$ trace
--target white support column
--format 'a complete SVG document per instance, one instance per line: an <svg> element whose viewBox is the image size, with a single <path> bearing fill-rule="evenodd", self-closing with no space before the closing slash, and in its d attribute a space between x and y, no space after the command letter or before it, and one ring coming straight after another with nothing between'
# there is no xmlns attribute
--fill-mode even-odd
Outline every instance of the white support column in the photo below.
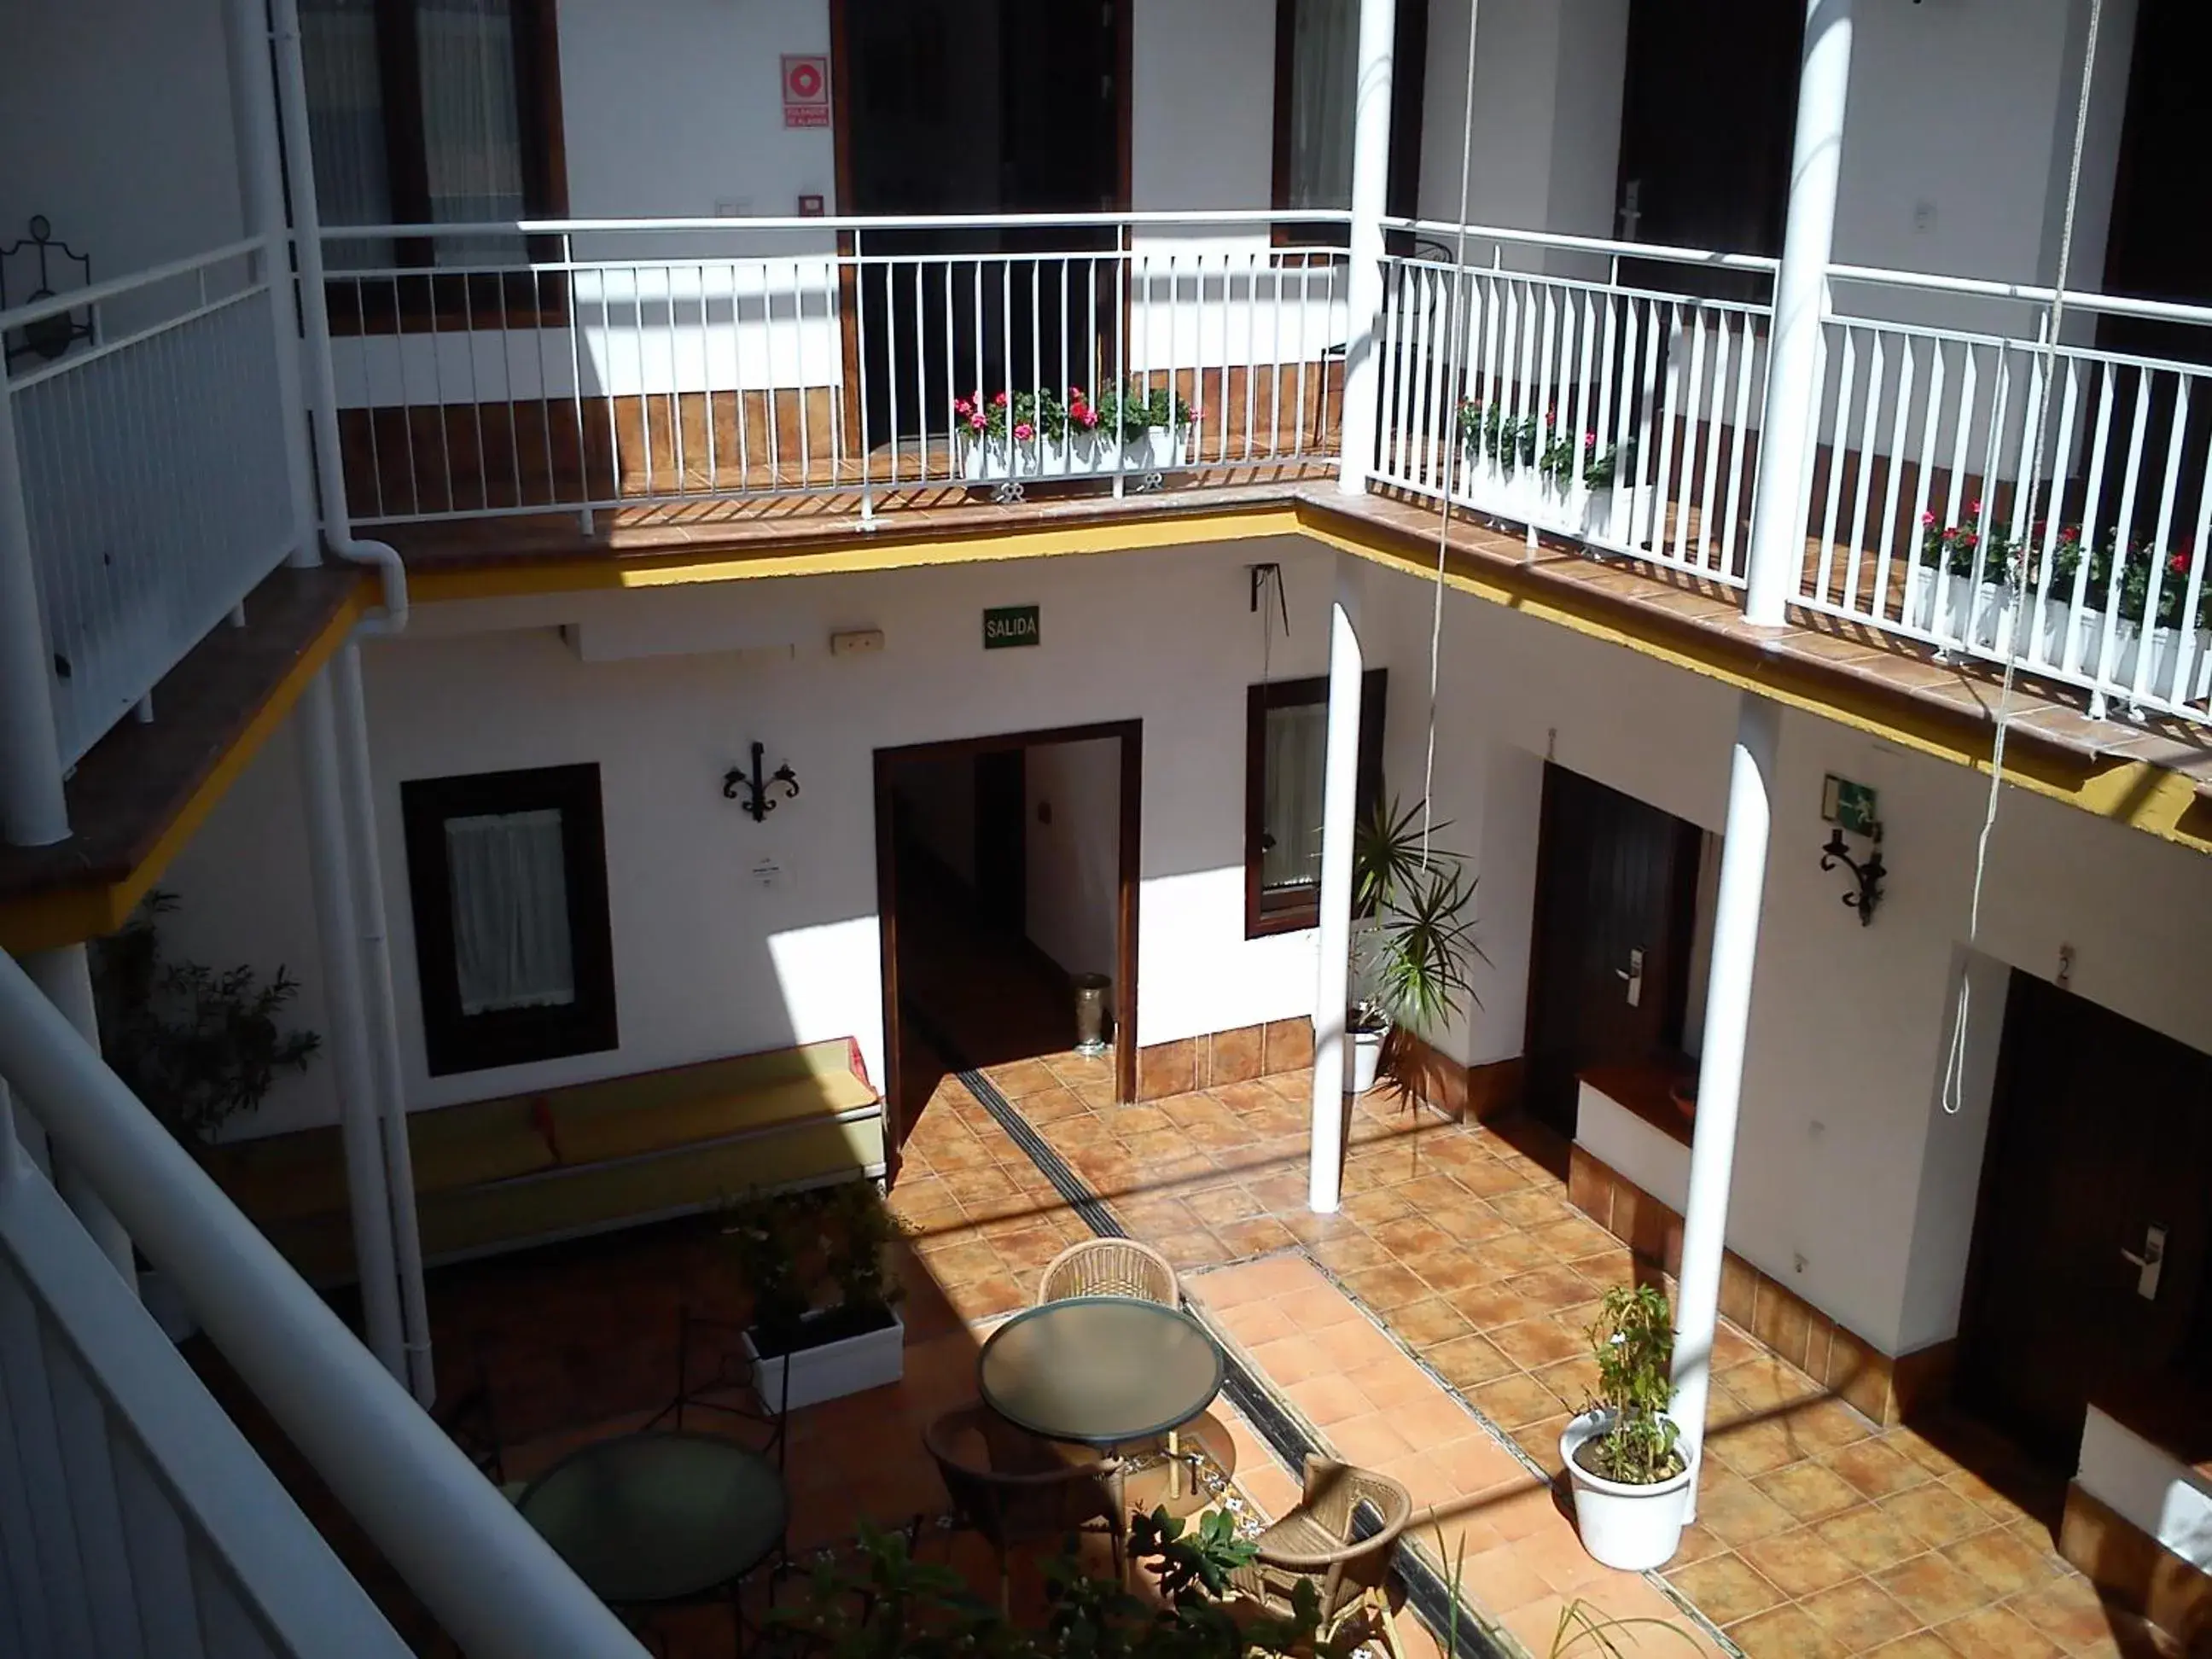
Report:
<svg viewBox="0 0 2212 1659"><path fill-rule="evenodd" d="M1852 50L1852 0L1804 0L1806 19L1785 236L1777 280L1769 372L1763 409L1757 487L1748 556L1747 621L1779 627L1802 574L1808 483L1819 436L1819 384L1821 318L1826 301Z"/></svg>
<svg viewBox="0 0 2212 1659"><path fill-rule="evenodd" d="M1340 488L1345 494L1363 495L1375 459L1378 411L1379 361L1376 355L1376 322L1382 303L1384 241L1382 222L1388 210L1396 0L1360 0L1355 71L1352 165L1347 296L1349 326L1344 385Z"/></svg>
<svg viewBox="0 0 2212 1659"><path fill-rule="evenodd" d="M1314 1054L1309 1202L1315 1212L1334 1212L1340 1207L1346 1130L1345 1079L1352 888L1352 844L1355 830L1364 659L1359 634L1361 565L1353 555L1338 555L1331 619L1316 1002L1313 1013Z"/></svg>
<svg viewBox="0 0 2212 1659"><path fill-rule="evenodd" d="M330 1051L337 1089L350 1214L368 1346L397 1380L407 1381L383 1146L362 990L357 921L348 850L331 679L328 670L310 681L301 693L295 714L317 927L320 939Z"/></svg>
<svg viewBox="0 0 2212 1659"><path fill-rule="evenodd" d="M1741 696L1719 874L1677 1297L1674 1411L1694 1464L1705 1434L1744 1060L1771 816L1771 790L1781 714L1780 706L1747 690Z"/></svg>
<svg viewBox="0 0 2212 1659"><path fill-rule="evenodd" d="M21 958L21 966L47 999L61 1012L95 1055L100 1050L97 1014L86 947L80 944L30 954ZM57 1148L49 1152L55 1187L126 1284L136 1289L137 1279L132 1242L107 1205ZM35 1117L39 1103L34 1098L27 1103Z"/></svg>
<svg viewBox="0 0 2212 1659"><path fill-rule="evenodd" d="M364 695L357 642L349 642L333 663L337 695L336 725L360 939L366 1031L382 1139L409 1382L419 1403L428 1409L436 1398L431 1336L424 1287L419 1229L386 924L386 904L379 854Z"/></svg>

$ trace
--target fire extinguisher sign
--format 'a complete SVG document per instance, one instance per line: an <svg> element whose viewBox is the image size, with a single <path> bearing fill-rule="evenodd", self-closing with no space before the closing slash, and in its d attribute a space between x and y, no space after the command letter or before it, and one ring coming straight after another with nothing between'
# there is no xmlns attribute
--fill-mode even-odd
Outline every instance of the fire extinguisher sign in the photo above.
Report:
<svg viewBox="0 0 2212 1659"><path fill-rule="evenodd" d="M786 54L781 57L782 104L786 128L827 127L830 125L829 64L824 56Z"/></svg>

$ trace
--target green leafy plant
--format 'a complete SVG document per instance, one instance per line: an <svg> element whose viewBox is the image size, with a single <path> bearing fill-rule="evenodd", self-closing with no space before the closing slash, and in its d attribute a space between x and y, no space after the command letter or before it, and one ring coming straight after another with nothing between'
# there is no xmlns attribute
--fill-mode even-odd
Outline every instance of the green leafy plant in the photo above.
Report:
<svg viewBox="0 0 2212 1659"><path fill-rule="evenodd" d="M280 1019L300 990L282 965L266 982L247 965L217 970L199 963L166 960L156 918L177 908L175 896L157 890L149 894L124 928L92 946L90 965L103 1058L161 1122L182 1143L196 1151L212 1144L227 1121L258 1109L283 1073L305 1071L320 1044L316 1032L285 1029Z"/></svg>
<svg viewBox="0 0 2212 1659"><path fill-rule="evenodd" d="M1481 957L1468 917L1480 878L1467 872L1464 856L1433 845L1433 836L1451 829L1448 822L1422 831L1425 802L1406 808L1380 800L1354 829L1353 903L1361 921L1355 943L1356 1024L1368 1030L1384 1025L1425 1034L1451 1018L1474 994L1469 975L1473 962Z"/></svg>
<svg viewBox="0 0 2212 1659"><path fill-rule="evenodd" d="M1599 1375L1594 1405L1609 1415L1606 1430L1577 1450L1577 1458L1589 1472L1626 1485L1651 1485L1671 1479L1686 1466L1678 1443L1679 1429L1668 1413L1673 1398L1671 1370L1674 1334L1666 1297L1654 1285L1616 1286L1607 1293L1589 1334Z"/></svg>
<svg viewBox="0 0 2212 1659"><path fill-rule="evenodd" d="M725 1208L722 1230L737 1271L752 1297L751 1326L763 1353L781 1353L799 1346L810 1320L824 1339L877 1328L906 1293L890 1273L887 1249L904 1231L872 1181L864 1179L802 1192L751 1195Z"/></svg>
<svg viewBox="0 0 2212 1659"><path fill-rule="evenodd" d="M1200 1592L1216 1598L1227 1595L1233 1573L1257 1559L1257 1545L1238 1534L1233 1516L1224 1510L1211 1510L1200 1516L1196 1527L1188 1527L1182 1518L1171 1515L1163 1506L1149 1516L1139 1514L1133 1517L1128 1549L1140 1558L1153 1560L1162 1591L1177 1602Z"/></svg>
<svg viewBox="0 0 2212 1659"><path fill-rule="evenodd" d="M1201 406L1186 400L1164 380L1147 387L1141 377L1131 377L1123 388L1109 389L1095 403L1098 427L1129 445L1143 441L1152 428L1171 428L1179 433L1203 417Z"/></svg>
<svg viewBox="0 0 2212 1659"><path fill-rule="evenodd" d="M1668 1633L1680 1640L1694 1653L1704 1651L1695 1636L1671 1620L1650 1615L1620 1617L1607 1614L1578 1597L1561 1608L1547 1659L1589 1659L1590 1656L1605 1655L1607 1659L1624 1659L1627 1652L1644 1653L1640 1632Z"/></svg>

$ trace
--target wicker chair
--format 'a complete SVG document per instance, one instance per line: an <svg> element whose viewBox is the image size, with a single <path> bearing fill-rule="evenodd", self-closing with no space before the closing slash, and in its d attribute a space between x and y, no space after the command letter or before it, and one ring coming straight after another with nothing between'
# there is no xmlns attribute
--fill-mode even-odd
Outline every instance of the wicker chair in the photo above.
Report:
<svg viewBox="0 0 2212 1659"><path fill-rule="evenodd" d="M1232 1574L1232 1589L1277 1617L1291 1615L1295 1589L1300 1581L1313 1581L1319 1594L1322 1632L1325 1636L1356 1610L1372 1609L1394 1659L1402 1659L1390 1620L1388 1587L1394 1546L1413 1517L1413 1499L1405 1486L1385 1475L1310 1455L1304 1465L1304 1492L1297 1505L1259 1535L1257 1559Z"/></svg>
<svg viewBox="0 0 2212 1659"><path fill-rule="evenodd" d="M1037 1306L1076 1297L1123 1297L1178 1308L1182 1301L1179 1280L1172 1264L1158 1252L1134 1240L1124 1238L1093 1238L1072 1246L1052 1261L1044 1272L1036 1295Z"/></svg>
<svg viewBox="0 0 2212 1659"><path fill-rule="evenodd" d="M1010 1555L1015 1548L1035 1545L1054 1546L1090 1522L1105 1522L1117 1576L1124 1572L1127 1515L1121 1461L1111 1458L1072 1462L1053 1443L1027 1434L978 1402L945 1412L927 1425L923 1439L950 1496L957 1520L982 1534L998 1559L1002 1613L1010 1604Z"/></svg>

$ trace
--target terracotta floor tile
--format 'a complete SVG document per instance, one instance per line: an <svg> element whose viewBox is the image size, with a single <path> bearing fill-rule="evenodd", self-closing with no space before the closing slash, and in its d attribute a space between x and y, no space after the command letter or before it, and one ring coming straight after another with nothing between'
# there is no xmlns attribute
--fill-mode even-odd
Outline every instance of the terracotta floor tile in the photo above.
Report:
<svg viewBox="0 0 2212 1659"><path fill-rule="evenodd" d="M1801 1528L1750 1541L1739 1547L1741 1556L1792 1599L1811 1595L1857 1575L1857 1568L1808 1528Z"/></svg>
<svg viewBox="0 0 2212 1659"><path fill-rule="evenodd" d="M1483 1510L1484 1518L1509 1540L1518 1540L1549 1528L1573 1524L1563 1512L1549 1485L1530 1482L1526 1487L1510 1491L1492 1501Z"/></svg>
<svg viewBox="0 0 2212 1659"><path fill-rule="evenodd" d="M1296 1246L1297 1239L1285 1227L1270 1217L1255 1216L1209 1228L1234 1257L1243 1258L1254 1257Z"/></svg>
<svg viewBox="0 0 2212 1659"><path fill-rule="evenodd" d="M1503 1617L1553 1595L1550 1586L1514 1546L1510 1545L1470 1554L1457 1565L1467 1595L1487 1610Z"/></svg>
<svg viewBox="0 0 2212 1659"><path fill-rule="evenodd" d="M1718 1470L1707 1470L1702 1477L1697 1507L1698 1522L1735 1547L1758 1538L1771 1536L1793 1529L1796 1523L1793 1516L1743 1478Z"/></svg>
<svg viewBox="0 0 2212 1659"><path fill-rule="evenodd" d="M1152 1237L1152 1242L1179 1271L1188 1271L1218 1265L1231 1259L1227 1247L1208 1231L1194 1230Z"/></svg>
<svg viewBox="0 0 2212 1659"><path fill-rule="evenodd" d="M1431 1399L1437 1393L1436 1382L1415 1365L1403 1360L1401 1356L1392 1355L1356 1368L1346 1375L1377 1408L1389 1412L1413 1402Z"/></svg>
<svg viewBox="0 0 2212 1659"><path fill-rule="evenodd" d="M1585 1409L1595 1396L1599 1382L1595 1358L1584 1354L1539 1369L1531 1373L1573 1411Z"/></svg>
<svg viewBox="0 0 2212 1659"><path fill-rule="evenodd" d="M1474 1389L1517 1372L1518 1367L1486 1338L1471 1334L1428 1349L1424 1357L1449 1384L1471 1395Z"/></svg>
<svg viewBox="0 0 2212 1659"><path fill-rule="evenodd" d="M1487 1443L1487 1436L1478 1419L1456 1401L1433 1387L1428 1397L1403 1404L1389 1410L1387 1416L1395 1429L1417 1449L1443 1447L1480 1434Z"/></svg>
<svg viewBox="0 0 2212 1659"><path fill-rule="evenodd" d="M1378 1468L1402 1458L1417 1449L1383 1415L1372 1412L1331 1425L1326 1431L1328 1440L1344 1461L1370 1468Z"/></svg>
<svg viewBox="0 0 2212 1659"><path fill-rule="evenodd" d="M1390 1258L1386 1264L1345 1273L1345 1288L1376 1311L1385 1313L1432 1296L1430 1287L1411 1270Z"/></svg>
<svg viewBox="0 0 2212 1659"><path fill-rule="evenodd" d="M1316 1243L1309 1241L1309 1249L1315 1259L1334 1273L1344 1275L1374 1267L1401 1265L1377 1240L1347 1222L1341 1228ZM1298 1231L1295 1219L1285 1220L1294 1232Z"/></svg>
<svg viewBox="0 0 2212 1659"><path fill-rule="evenodd" d="M1474 1333L1470 1323L1440 1297L1431 1297L1391 1310L1385 1317L1393 1330L1403 1341L1419 1349L1429 1348Z"/></svg>
<svg viewBox="0 0 2212 1659"><path fill-rule="evenodd" d="M1346 1419L1373 1413L1376 1407L1360 1389L1341 1374L1329 1372L1307 1378L1286 1389L1289 1399L1308 1419L1325 1431Z"/></svg>
<svg viewBox="0 0 2212 1659"><path fill-rule="evenodd" d="M1988 1587L1940 1555L1930 1552L1875 1577L1878 1583L1907 1608L1922 1626L1936 1626L1987 1605L1991 1599Z"/></svg>
<svg viewBox="0 0 2212 1659"><path fill-rule="evenodd" d="M2055 1659L2063 1650L2013 1609L1993 1606L1937 1627L1936 1633L1962 1659Z"/></svg>
<svg viewBox="0 0 2212 1659"><path fill-rule="evenodd" d="M1251 1358L1267 1380L1280 1389L1335 1370L1310 1334L1303 1332L1254 1346L1250 1351Z"/></svg>
<svg viewBox="0 0 2212 1659"><path fill-rule="evenodd" d="M1869 1440L1839 1449L1822 1460L1843 1479L1870 1498L1880 1498L1928 1482L1931 1478L1927 1470L1879 1440Z"/></svg>
<svg viewBox="0 0 2212 1659"><path fill-rule="evenodd" d="M1850 1651L1819 1627L1802 1609L1791 1603L1785 1603L1727 1627L1726 1634L1752 1659L1852 1659Z"/></svg>
<svg viewBox="0 0 2212 1659"><path fill-rule="evenodd" d="M1224 1327L1237 1340L1249 1347L1297 1334L1297 1329L1287 1313L1273 1301L1257 1301L1218 1314Z"/></svg>
<svg viewBox="0 0 2212 1659"><path fill-rule="evenodd" d="M1456 1248L1450 1236L1427 1220L1410 1216L1369 1227L1370 1232L1402 1261L1414 1262L1425 1255L1447 1253Z"/></svg>
<svg viewBox="0 0 2212 1659"><path fill-rule="evenodd" d="M2086 1578L2064 1577L2003 1603L2069 1654L2088 1651L2112 1640L2112 1613Z"/></svg>
<svg viewBox="0 0 2212 1659"><path fill-rule="evenodd" d="M1535 1317L1548 1316L1551 1310L1501 1284L1487 1284L1448 1295L1446 1299L1480 1330L1487 1333Z"/></svg>
<svg viewBox="0 0 2212 1659"><path fill-rule="evenodd" d="M1184 1194L1182 1200L1199 1219L1210 1226L1244 1219L1262 1213L1257 1200L1243 1186L1232 1183L1195 1190Z"/></svg>
<svg viewBox="0 0 2212 1659"><path fill-rule="evenodd" d="M1557 1415L1566 1404L1526 1373L1515 1373L1463 1391L1479 1411L1494 1423L1506 1429Z"/></svg>
<svg viewBox="0 0 2212 1659"><path fill-rule="evenodd" d="M1781 1590L1739 1555L1730 1552L1666 1572L1667 1580L1716 1623L1725 1628L1784 1603L1787 1599Z"/></svg>
<svg viewBox="0 0 2212 1659"><path fill-rule="evenodd" d="M1553 1591L1570 1595L1613 1575L1615 1571L1593 1559L1571 1527L1561 1526L1533 1535L1516 1545L1523 1559Z"/></svg>
<svg viewBox="0 0 2212 1659"><path fill-rule="evenodd" d="M1989 1528L1994 1523L1987 1512L1940 1482L1931 1482L1879 1499L1879 1508L1938 1549Z"/></svg>
<svg viewBox="0 0 2212 1659"><path fill-rule="evenodd" d="M1586 1355L1589 1346L1585 1334L1572 1328L1554 1316L1546 1315L1487 1330L1489 1340L1525 1369L1537 1370L1559 1361Z"/></svg>
<svg viewBox="0 0 2212 1659"><path fill-rule="evenodd" d="M1823 1540L1855 1564L1863 1572L1871 1574L1887 1571L1926 1551L1925 1542L1875 1505L1868 1503L1814 1523Z"/></svg>
<svg viewBox="0 0 2212 1659"><path fill-rule="evenodd" d="M1478 1431L1476 1434L1425 1449L1416 1440L1417 1454L1431 1461L1442 1483L1462 1495L1492 1500L1508 1497L1535 1483L1518 1462L1486 1432Z"/></svg>
<svg viewBox="0 0 2212 1659"><path fill-rule="evenodd" d="M1553 1311L1586 1303L1592 1297L1595 1289L1590 1282L1565 1266L1557 1266L1507 1279L1508 1287L1544 1310Z"/></svg>
<svg viewBox="0 0 2212 1659"><path fill-rule="evenodd" d="M1278 1297L1279 1303L1302 1330L1310 1334L1350 1322L1364 1322L1357 1308L1346 1297L1318 1277L1308 1264L1297 1263L1309 1277L1305 1285Z"/></svg>
<svg viewBox="0 0 2212 1659"><path fill-rule="evenodd" d="M1516 1445L1555 1479L1565 1468L1565 1461L1559 1446L1559 1440L1572 1418L1565 1413L1519 1426L1510 1431Z"/></svg>
<svg viewBox="0 0 2212 1659"><path fill-rule="evenodd" d="M1864 1501L1858 1492L1821 1462L1806 1461L1755 1477L1752 1484L1800 1521L1813 1522L1855 1506Z"/></svg>
<svg viewBox="0 0 2212 1659"><path fill-rule="evenodd" d="M1534 1230L1580 1215L1566 1200L1563 1190L1549 1185L1530 1186L1524 1183L1522 1187L1489 1199L1492 1210L1522 1228Z"/></svg>
<svg viewBox="0 0 2212 1659"><path fill-rule="evenodd" d="M1397 1352L1389 1337L1364 1319L1355 1316L1352 1320L1339 1322L1313 1333L1314 1339L1334 1364L1343 1370L1358 1369Z"/></svg>
<svg viewBox="0 0 2212 1659"><path fill-rule="evenodd" d="M1850 1650L1863 1652L1910 1633L1918 1627L1919 1620L1870 1578L1856 1577L1800 1601L1797 1604L1820 1627Z"/></svg>
<svg viewBox="0 0 2212 1659"><path fill-rule="evenodd" d="M2061 1564L2048 1550L2037 1548L2007 1529L1992 1528L1944 1547L1942 1556L1985 1585L1994 1598L2000 1599L2043 1587L2061 1573Z"/></svg>

